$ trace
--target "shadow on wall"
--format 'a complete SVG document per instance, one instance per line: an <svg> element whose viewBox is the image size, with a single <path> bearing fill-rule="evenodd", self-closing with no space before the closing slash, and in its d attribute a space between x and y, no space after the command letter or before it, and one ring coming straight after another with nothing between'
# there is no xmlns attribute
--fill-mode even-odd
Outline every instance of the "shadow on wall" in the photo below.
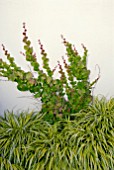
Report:
<svg viewBox="0 0 114 170"><path fill-rule="evenodd" d="M8 101L6 105L4 104L3 106L0 102L0 116L4 116L4 113L9 111L10 112L14 111L13 112L13 113L18 114L22 112L32 112L30 111L39 112L41 109L41 102L34 101L34 99L29 99L31 100L27 99L24 99L26 98L21 99L17 98L14 106L13 103L9 106L9 105Z"/></svg>
<svg viewBox="0 0 114 170"><path fill-rule="evenodd" d="M3 116L4 112L4 110L2 104L0 102L0 116Z"/></svg>
<svg viewBox="0 0 114 170"><path fill-rule="evenodd" d="M21 112L22 111L31 111L35 110L33 111L38 112L41 110L41 103L40 99L34 99L31 94L32 93L26 92L21 92L17 90L16 85L15 83L10 82L0 81L0 116L3 116L4 114L4 112L8 111L12 112L12 111L16 114Z"/></svg>

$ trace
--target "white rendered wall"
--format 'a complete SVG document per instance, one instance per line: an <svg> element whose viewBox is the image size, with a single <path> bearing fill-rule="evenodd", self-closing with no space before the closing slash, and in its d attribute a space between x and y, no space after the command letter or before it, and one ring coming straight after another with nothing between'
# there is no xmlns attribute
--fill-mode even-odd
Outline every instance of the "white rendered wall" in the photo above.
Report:
<svg viewBox="0 0 114 170"><path fill-rule="evenodd" d="M94 90L94 95L101 94L109 98L114 95L114 75L113 77L114 69L114 5L113 0L0 0L0 44L4 44L15 59L17 63L25 69L29 69L22 55L20 55L20 51L23 51L22 34L22 23L26 21L26 26L28 30L28 34L37 53L41 63L40 56L39 47L37 41L39 38L43 44L46 50L50 59L50 64L53 68L56 64L56 61L61 60L61 56L65 55L65 49L62 43L60 35L63 34L71 43L75 44L80 53L82 53L82 49L81 44L82 43L87 47L89 51L88 62L88 66L91 70L91 74L90 79L92 80L97 77L98 69L95 70L95 65L98 64L100 68L101 77ZM17 110L21 109L25 110L29 108L32 109L38 107L40 108L39 102L36 106L36 101L28 97L20 98L22 96L30 96L30 93L25 93L19 92L16 88L16 84L11 82L0 82L0 114L3 114L4 110ZM0 48L0 57L5 58L2 51L2 48Z"/></svg>

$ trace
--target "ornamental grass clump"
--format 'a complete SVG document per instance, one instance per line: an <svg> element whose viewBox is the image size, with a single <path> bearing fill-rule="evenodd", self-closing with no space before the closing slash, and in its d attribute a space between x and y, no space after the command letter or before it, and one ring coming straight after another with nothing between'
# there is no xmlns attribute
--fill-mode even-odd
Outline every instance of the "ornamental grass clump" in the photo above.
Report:
<svg viewBox="0 0 114 170"><path fill-rule="evenodd" d="M57 68L51 69L49 64L49 60L46 53L39 39L38 43L40 47L43 65L41 66L37 60L37 58L30 41L27 35L27 30L24 22L23 27L24 30L23 33L24 53L22 53L26 60L31 66L33 71L25 71L15 63L14 57L12 57L10 53L6 49L4 45L2 45L4 53L7 58L8 62L3 61L3 59L0 59L0 77L7 77L9 81L17 82L17 89L21 91L28 91L33 94L35 98L40 98L42 103L41 113L44 114L44 119L48 121L53 124L53 123L62 118L70 117L71 114L74 114L87 107L92 101L92 96L91 92L93 85L99 80L99 76L91 83L89 79L90 71L87 67L87 59L88 51L84 45L82 45L84 52L83 56L80 56L75 47L70 43L62 36L63 42L66 49L66 58L64 57L62 58L64 67L62 65L59 61L57 66L59 70L60 78L54 78L54 74ZM33 72L35 72L35 77L33 73Z"/></svg>
<svg viewBox="0 0 114 170"><path fill-rule="evenodd" d="M0 117L0 170L113 170L114 168L114 100L113 98L107 101L104 97L100 99L95 98L92 105L88 106L85 110L78 112L75 116L74 120L64 119L60 121L56 122L52 125L45 121L43 119L42 115L31 113L22 113L19 115L15 115L12 113L7 113L4 117Z"/></svg>
<svg viewBox="0 0 114 170"><path fill-rule="evenodd" d="M15 114L10 112L6 112L4 115L4 117L0 116L0 170L28 170L28 162L30 162L30 159L29 154L26 153L28 149L29 144L33 142L39 136L40 139L40 135L41 133L43 137L44 136L47 130L50 125L42 120L42 116L40 114L36 115L34 112L28 113L23 112L18 115Z"/></svg>
<svg viewBox="0 0 114 170"><path fill-rule="evenodd" d="M81 169L90 170L113 170L114 168L114 98L111 99L107 101L104 97L99 100L100 99L96 98L93 104L89 106L88 106L87 110L84 111L84 110L80 112L75 115L75 121L71 122L71 126L66 126L66 127L63 131L65 137L68 142L68 144L72 149L74 153L76 169L83 170Z"/></svg>

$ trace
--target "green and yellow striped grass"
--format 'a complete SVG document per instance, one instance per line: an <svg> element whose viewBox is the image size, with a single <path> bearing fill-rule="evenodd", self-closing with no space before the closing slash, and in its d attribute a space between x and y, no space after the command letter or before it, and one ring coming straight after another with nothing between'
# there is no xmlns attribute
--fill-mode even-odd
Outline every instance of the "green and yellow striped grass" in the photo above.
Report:
<svg viewBox="0 0 114 170"><path fill-rule="evenodd" d="M51 125L47 122L43 121L42 117L40 115L32 113L27 114L23 113L17 116L12 113L5 114L4 118L0 117L0 162L1 170L15 170L19 169L28 170L114 170L114 99L106 100L104 97L100 99L95 98L94 103L85 110L80 111L79 113L75 114L75 120L62 120L57 122L53 125Z"/></svg>

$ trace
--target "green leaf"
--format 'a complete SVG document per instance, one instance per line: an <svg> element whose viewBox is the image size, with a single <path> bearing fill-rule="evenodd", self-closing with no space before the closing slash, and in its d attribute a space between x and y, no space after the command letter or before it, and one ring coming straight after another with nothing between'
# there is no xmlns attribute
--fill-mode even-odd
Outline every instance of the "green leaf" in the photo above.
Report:
<svg viewBox="0 0 114 170"><path fill-rule="evenodd" d="M18 90L23 91L27 91L28 89L27 85L25 84L18 84L17 87Z"/></svg>
<svg viewBox="0 0 114 170"><path fill-rule="evenodd" d="M32 78L33 76L34 75L30 72L27 72L25 75L25 79L28 80Z"/></svg>
<svg viewBox="0 0 114 170"><path fill-rule="evenodd" d="M47 77L47 84L50 84L52 80L52 78L51 77Z"/></svg>
<svg viewBox="0 0 114 170"><path fill-rule="evenodd" d="M39 92L35 94L34 97L37 98L41 97L41 94Z"/></svg>

